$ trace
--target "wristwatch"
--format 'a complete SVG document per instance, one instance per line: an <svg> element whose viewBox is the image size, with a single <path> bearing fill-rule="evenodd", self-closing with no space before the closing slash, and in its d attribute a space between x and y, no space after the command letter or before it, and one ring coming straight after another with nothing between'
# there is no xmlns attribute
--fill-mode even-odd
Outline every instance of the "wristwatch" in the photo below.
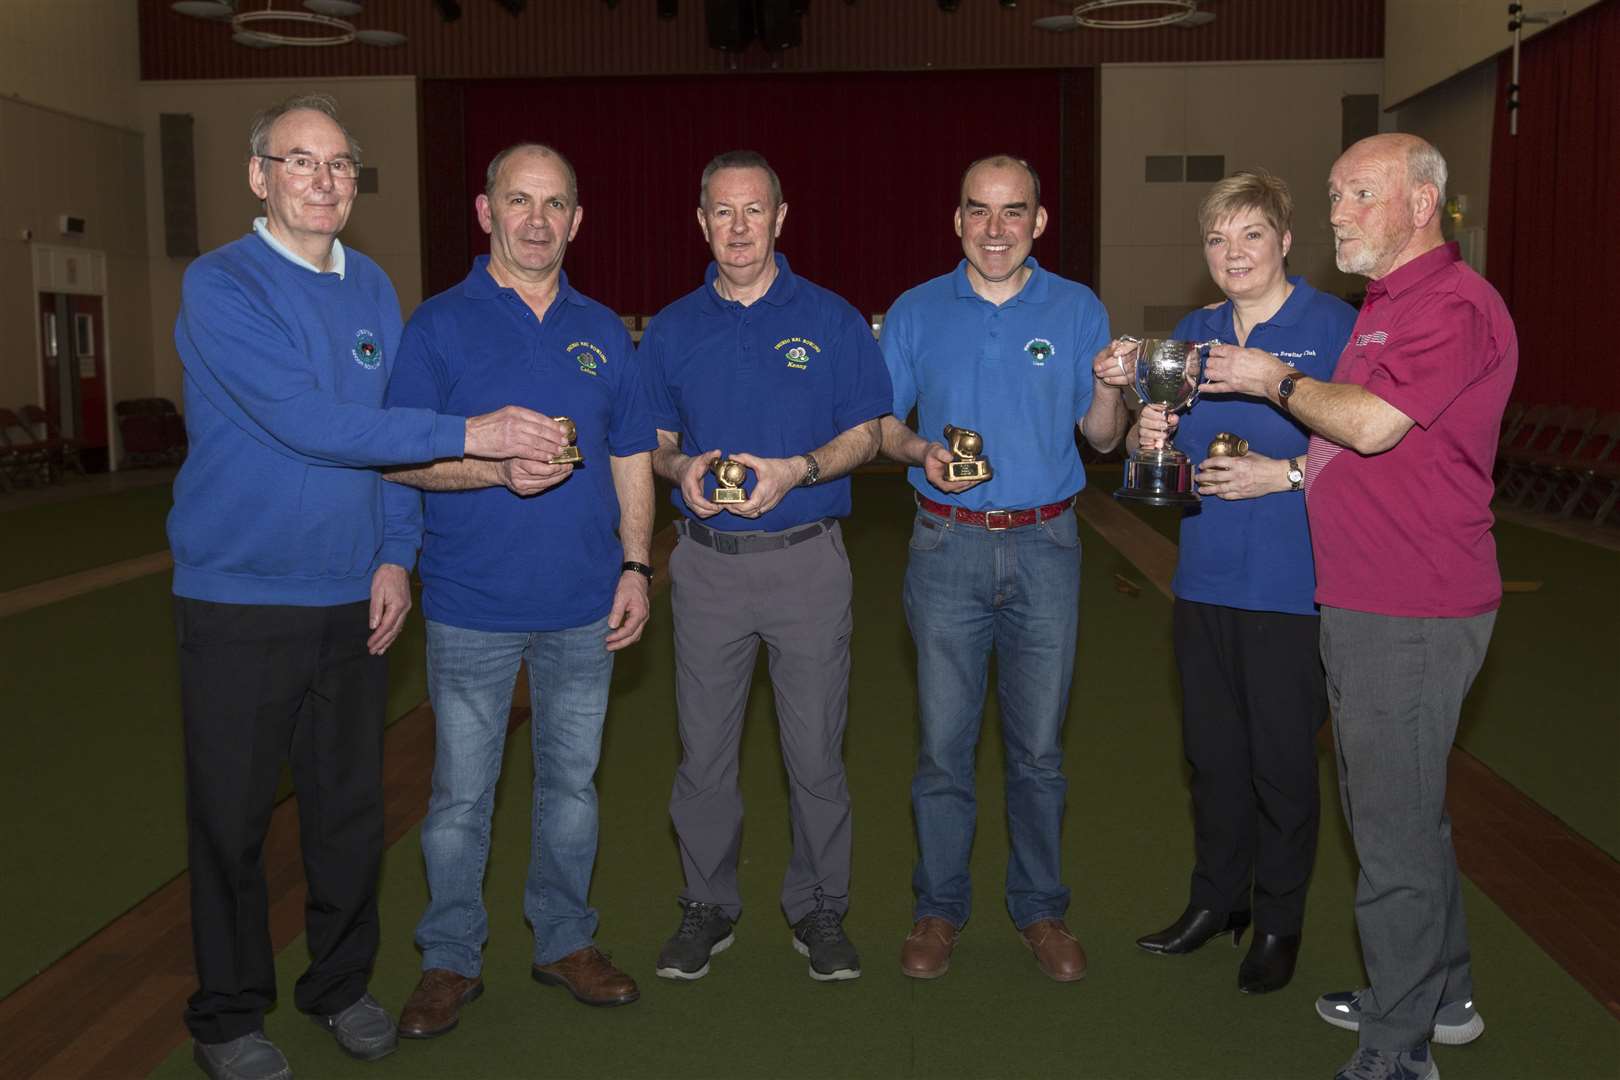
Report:
<svg viewBox="0 0 1620 1080"><path fill-rule="evenodd" d="M1297 379L1301 377L1296 373L1291 373L1282 379L1278 387L1278 402L1285 412L1289 409L1289 400L1294 391Z"/></svg>
<svg viewBox="0 0 1620 1080"><path fill-rule="evenodd" d="M802 454L806 462L806 470L798 486L812 486L818 482L820 477L820 465L811 453Z"/></svg>
<svg viewBox="0 0 1620 1080"><path fill-rule="evenodd" d="M621 567L621 573L628 572L635 572L641 574L650 581L654 575L654 571L652 567L644 563L633 561L624 561Z"/></svg>
<svg viewBox="0 0 1620 1080"><path fill-rule="evenodd" d="M1291 457L1288 461L1288 470L1286 475L1292 491L1301 491L1303 487L1304 475L1297 458Z"/></svg>

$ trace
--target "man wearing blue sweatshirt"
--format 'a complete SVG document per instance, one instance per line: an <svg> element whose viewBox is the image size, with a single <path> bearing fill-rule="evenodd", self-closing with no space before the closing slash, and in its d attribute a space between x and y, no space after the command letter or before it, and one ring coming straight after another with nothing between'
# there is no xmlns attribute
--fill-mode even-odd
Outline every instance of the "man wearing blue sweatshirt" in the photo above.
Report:
<svg viewBox="0 0 1620 1080"><path fill-rule="evenodd" d="M385 534L385 499L410 495L382 482L377 466L471 456L544 462L565 444L559 424L514 406L468 419L421 409L382 407L385 383L402 331L394 288L374 262L337 242L355 198L359 156L329 97L297 97L259 114L251 130L248 183L265 208L252 233L196 260L185 275L175 338L182 363L190 454L177 479L169 522L185 736L192 929L199 986L185 1013L199 1067L219 1080L278 1080L292 1075L283 1054L263 1035L263 1017L277 997L262 849L283 761L290 765L299 807L310 965L295 986L296 1007L332 1032L343 1051L368 1061L393 1051L397 1037L389 1015L365 992L378 945L377 878L383 843L381 768L388 649L410 607L411 538Z"/></svg>

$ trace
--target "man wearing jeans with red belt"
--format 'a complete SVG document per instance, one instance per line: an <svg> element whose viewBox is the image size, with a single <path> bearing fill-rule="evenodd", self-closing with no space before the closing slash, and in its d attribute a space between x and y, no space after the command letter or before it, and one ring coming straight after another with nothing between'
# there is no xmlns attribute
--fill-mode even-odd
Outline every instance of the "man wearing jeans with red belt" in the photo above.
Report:
<svg viewBox="0 0 1620 1080"><path fill-rule="evenodd" d="M893 415L883 419L883 453L907 463L919 506L904 587L904 608L918 650L921 747L912 793L920 853L914 874L915 924L901 951L902 971L918 979L942 976L971 906L969 860L975 824L974 765L991 651L997 652L1011 850L1006 880L1008 912L1043 972L1060 982L1084 976L1086 954L1064 923L1070 893L1062 882L1060 832L1066 793L1061 741L1071 682L1077 634L1080 552L1073 500L1086 481L1075 443L1076 423L1091 444L1106 451L1118 442L1127 425L1122 393L1092 375L1093 357L1107 357L1108 316L1091 290L1043 270L1029 254L1046 221L1035 171L1021 160L1001 155L975 162L964 176L954 224L966 258L955 270L902 294L887 315L880 343L895 390ZM980 483L945 479L952 454L933 439L948 424L979 431L994 474ZM903 424L915 404L922 436Z"/></svg>

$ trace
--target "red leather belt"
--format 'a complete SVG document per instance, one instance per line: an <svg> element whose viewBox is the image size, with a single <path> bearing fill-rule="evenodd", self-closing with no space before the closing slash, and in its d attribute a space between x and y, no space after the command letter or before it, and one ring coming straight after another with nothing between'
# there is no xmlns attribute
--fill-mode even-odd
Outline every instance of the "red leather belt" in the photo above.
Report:
<svg viewBox="0 0 1620 1080"><path fill-rule="evenodd" d="M990 531L999 531L1031 525L1051 519L1067 511L1075 502L1072 496L1060 502L1030 509L1008 510L973 511L936 502L916 492L916 501L921 508L937 516L972 526L984 528Z"/></svg>

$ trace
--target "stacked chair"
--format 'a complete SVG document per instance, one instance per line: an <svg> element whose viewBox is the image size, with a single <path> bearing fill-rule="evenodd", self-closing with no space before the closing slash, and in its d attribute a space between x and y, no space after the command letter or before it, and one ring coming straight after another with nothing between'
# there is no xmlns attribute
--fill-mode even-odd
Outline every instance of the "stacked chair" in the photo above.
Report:
<svg viewBox="0 0 1620 1080"><path fill-rule="evenodd" d="M177 464L185 458L187 442L183 420L170 400L163 398L143 398L117 402L115 409L123 445L125 466L144 466Z"/></svg>
<svg viewBox="0 0 1620 1080"><path fill-rule="evenodd" d="M1498 500L1518 509L1570 518L1590 516L1594 523L1603 524L1620 501L1620 412L1599 413L1596 409L1541 405L1527 407L1514 403L1506 412L1497 461L1496 490Z"/></svg>
<svg viewBox="0 0 1620 1080"><path fill-rule="evenodd" d="M26 404L19 409L23 424L33 435L37 441L47 447L49 459L49 468L53 479L64 474L70 469L83 476L85 471L80 454L80 447L78 441L63 436L57 423L38 405Z"/></svg>

